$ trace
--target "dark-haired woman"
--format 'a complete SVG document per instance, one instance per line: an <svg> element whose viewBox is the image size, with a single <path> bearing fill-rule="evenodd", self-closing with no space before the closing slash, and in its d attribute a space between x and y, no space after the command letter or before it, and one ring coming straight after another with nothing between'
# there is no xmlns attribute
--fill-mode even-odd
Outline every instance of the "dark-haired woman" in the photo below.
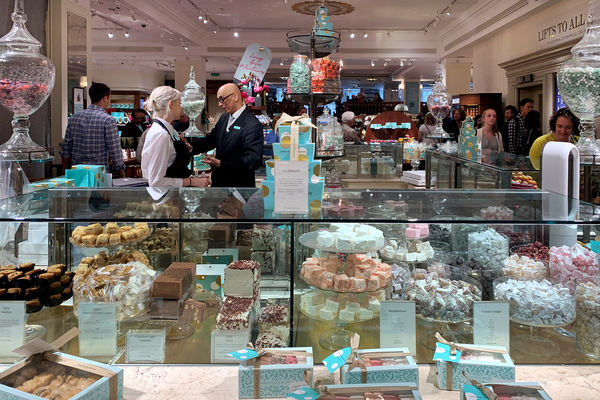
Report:
<svg viewBox="0 0 600 400"><path fill-rule="evenodd" d="M580 120L567 108L561 108L554 113L549 121L551 132L536 139L532 145L529 154L532 164L536 169L540 169L540 160L541 154L546 143L554 141L576 144L579 139L578 135Z"/></svg>

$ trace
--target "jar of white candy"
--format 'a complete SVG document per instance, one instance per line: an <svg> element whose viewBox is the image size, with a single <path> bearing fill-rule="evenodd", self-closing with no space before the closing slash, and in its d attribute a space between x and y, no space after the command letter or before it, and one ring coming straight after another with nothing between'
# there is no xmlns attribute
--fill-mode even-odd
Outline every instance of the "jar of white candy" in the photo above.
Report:
<svg viewBox="0 0 600 400"><path fill-rule="evenodd" d="M595 277L579 280L577 281L576 290L576 310L577 316L575 324L576 330L576 343L579 350L589 356L596 359L600 359L600 278Z"/></svg>

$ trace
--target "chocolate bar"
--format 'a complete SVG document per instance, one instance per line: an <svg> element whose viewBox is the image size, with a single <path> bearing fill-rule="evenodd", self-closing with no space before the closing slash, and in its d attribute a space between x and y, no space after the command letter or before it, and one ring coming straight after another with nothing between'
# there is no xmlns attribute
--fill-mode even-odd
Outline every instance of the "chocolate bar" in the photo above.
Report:
<svg viewBox="0 0 600 400"><path fill-rule="evenodd" d="M174 299L172 300L181 299L183 295L191 290L194 277L190 269L185 269L167 268L154 282L152 288L152 298Z"/></svg>
<svg viewBox="0 0 600 400"><path fill-rule="evenodd" d="M202 323L207 317L207 304L203 302L192 299L189 299L184 302L184 307L183 312L181 316L181 320L186 322L195 323Z"/></svg>

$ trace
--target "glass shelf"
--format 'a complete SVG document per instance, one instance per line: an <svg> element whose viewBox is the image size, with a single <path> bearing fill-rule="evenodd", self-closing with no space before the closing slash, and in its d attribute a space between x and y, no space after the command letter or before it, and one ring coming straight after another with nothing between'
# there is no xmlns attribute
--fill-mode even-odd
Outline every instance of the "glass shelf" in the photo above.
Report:
<svg viewBox="0 0 600 400"><path fill-rule="evenodd" d="M325 57L333 53L337 52L340 41L340 33L338 32L332 31L332 36L317 35L311 32L303 31L291 31L286 34L288 45L292 52L308 56L309 57L320 58ZM314 41L314 55L311 51L311 42Z"/></svg>

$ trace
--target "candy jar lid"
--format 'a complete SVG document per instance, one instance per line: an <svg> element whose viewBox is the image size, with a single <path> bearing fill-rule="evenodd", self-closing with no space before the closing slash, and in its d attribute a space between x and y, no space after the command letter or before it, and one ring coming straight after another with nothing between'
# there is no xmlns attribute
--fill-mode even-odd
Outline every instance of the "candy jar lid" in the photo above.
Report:
<svg viewBox="0 0 600 400"><path fill-rule="evenodd" d="M4 36L0 40L0 53L3 53L7 51L24 52L30 52L39 53L42 44L30 34L25 24L27 20L27 16L24 12L23 0L16 0L15 3L14 10L11 16L13 23L12 29Z"/></svg>
<svg viewBox="0 0 600 400"><path fill-rule="evenodd" d="M190 118L190 127L184 132L184 136L189 137L199 137L204 136L204 133L197 128L195 122L196 118L201 114L205 104L205 96L200 87L195 80L195 75L194 68L192 65L190 68L189 80L184 87L181 98L182 111Z"/></svg>

